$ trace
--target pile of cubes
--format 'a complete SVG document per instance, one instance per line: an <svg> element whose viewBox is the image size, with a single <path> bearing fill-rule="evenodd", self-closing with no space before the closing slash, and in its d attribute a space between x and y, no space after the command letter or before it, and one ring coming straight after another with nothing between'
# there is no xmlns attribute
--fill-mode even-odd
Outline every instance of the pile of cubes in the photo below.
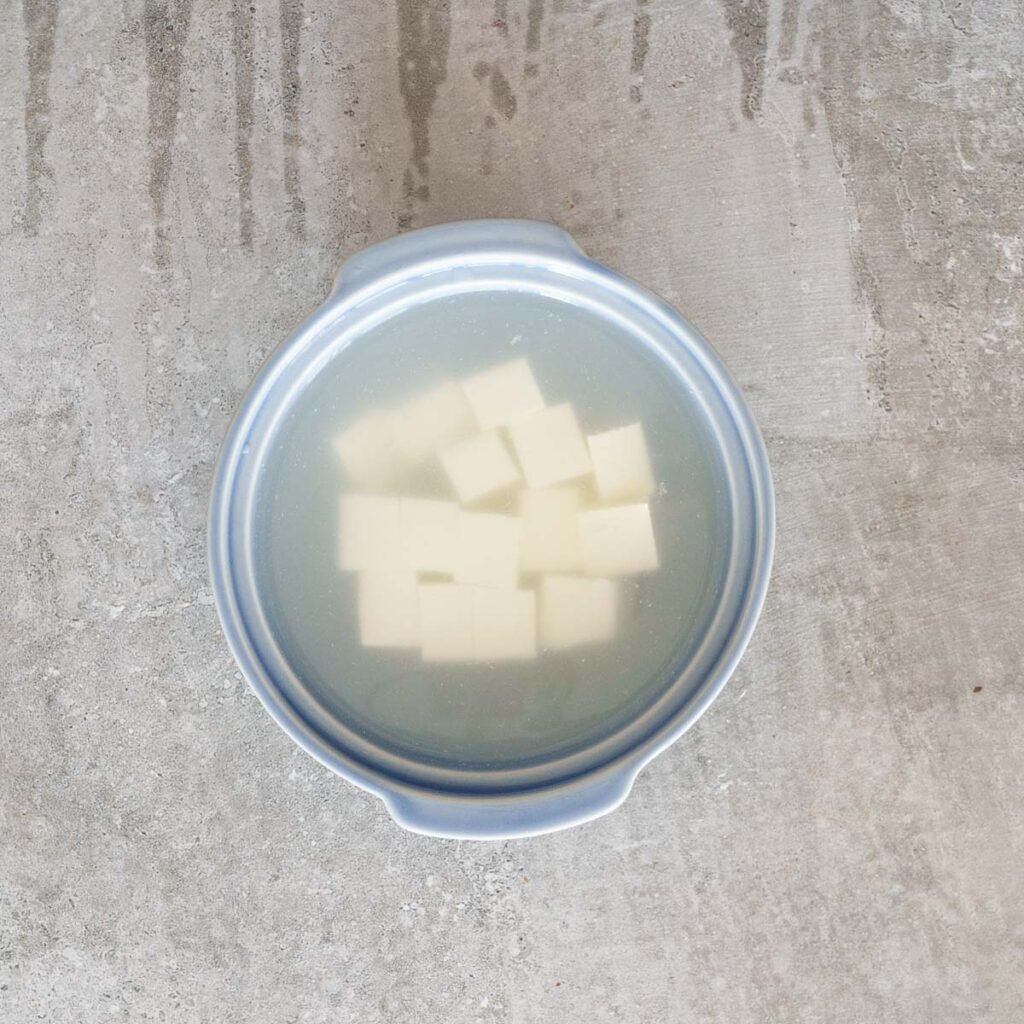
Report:
<svg viewBox="0 0 1024 1024"><path fill-rule="evenodd" d="M586 436L570 403L547 406L527 359L515 359L459 381L446 381L396 408L368 413L332 440L351 490L340 497L339 557L341 570L358 573L359 638L368 647L416 649L427 662L491 662L537 658L539 650L563 650L612 641L617 629L620 578L657 570L659 562L648 502L656 486L641 423ZM400 483L427 460L437 460L451 488L451 500L399 493ZM486 511L499 501L515 515Z"/></svg>

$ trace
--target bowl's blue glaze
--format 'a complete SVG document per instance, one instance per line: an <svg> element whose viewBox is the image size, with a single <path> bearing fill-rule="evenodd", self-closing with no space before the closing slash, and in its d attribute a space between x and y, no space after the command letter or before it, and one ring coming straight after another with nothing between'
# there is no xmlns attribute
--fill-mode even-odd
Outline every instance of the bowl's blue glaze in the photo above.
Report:
<svg viewBox="0 0 1024 1024"><path fill-rule="evenodd" d="M722 689L749 641L765 597L773 551L774 507L769 468L762 442L741 395L709 345L684 318L652 294L587 258L563 230L539 222L490 220L455 223L408 233L365 250L345 263L329 299L265 363L243 401L224 443L213 484L209 528L209 552L214 598L229 645L246 678L276 721L301 747L342 776L381 798L400 825L425 834L465 838L505 838L543 833L589 820L613 809L625 799L639 770L695 722ZM270 633L255 584L253 519L261 457L286 404L335 353L348 325L385 316L432 289L448 294L463 280L467 287L484 279L491 288L504 281L596 309L643 339L687 382L686 400L700 402L725 467L732 516L729 567L719 606L697 650L678 670L678 681L622 730L586 750L532 766L486 772L408 762L395 752L379 749L331 716L308 694Z"/></svg>

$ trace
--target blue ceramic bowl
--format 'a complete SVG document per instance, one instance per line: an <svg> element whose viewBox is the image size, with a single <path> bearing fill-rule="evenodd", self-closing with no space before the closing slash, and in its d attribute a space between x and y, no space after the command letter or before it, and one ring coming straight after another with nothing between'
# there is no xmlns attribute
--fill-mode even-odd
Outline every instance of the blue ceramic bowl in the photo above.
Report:
<svg viewBox="0 0 1024 1024"><path fill-rule="evenodd" d="M412 232L369 248L346 262L326 303L269 357L244 399L224 443L213 484L209 529L209 553L213 590L220 619L234 657L268 711L293 740L333 771L382 799L396 822L412 830L436 836L485 839L539 834L586 821L612 810L625 799L640 769L692 726L723 688L750 638L766 594L773 549L774 513L770 473L762 441L739 392L709 345L684 318L649 292L586 257L566 232L538 221L493 220L455 223ZM483 768L416 758L375 741L323 705L303 679L299 659L274 632L259 587L259 484L284 415L339 348L339 336L423 301L424 293L452 295L485 279L487 287L532 292L588 309L652 352L679 382L679 400L696 404L716 451L727 523L722 584L702 632L647 707L595 743L553 758L505 767Z"/></svg>

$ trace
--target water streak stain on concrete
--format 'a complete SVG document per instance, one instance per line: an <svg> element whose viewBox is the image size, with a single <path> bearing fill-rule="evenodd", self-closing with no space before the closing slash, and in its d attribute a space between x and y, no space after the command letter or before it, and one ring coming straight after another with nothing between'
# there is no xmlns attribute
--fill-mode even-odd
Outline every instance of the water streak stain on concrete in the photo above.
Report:
<svg viewBox="0 0 1024 1024"><path fill-rule="evenodd" d="M251 138L253 126L254 85L253 62L253 32L254 12L250 0L234 0L232 8L235 93L235 152L238 176L239 208L239 237L244 250L252 251L254 220L252 197L252 169Z"/></svg>
<svg viewBox="0 0 1024 1024"><path fill-rule="evenodd" d="M28 85L24 109L24 120L26 139L26 194L24 214L24 232L31 236L37 235L42 217L41 207L45 179L52 179L53 174L45 158L45 147L51 125L50 112L49 85L58 13L58 0L23 0L23 17L27 42Z"/></svg>
<svg viewBox="0 0 1024 1024"><path fill-rule="evenodd" d="M544 0L529 0L527 15L527 28L525 44L527 52L535 52L540 48L541 36L541 31L544 15Z"/></svg>
<svg viewBox="0 0 1024 1024"><path fill-rule="evenodd" d="M505 75L497 68L484 61L479 61L474 65L473 72L474 78L481 83L488 79L492 106L507 120L512 120L517 110L517 100Z"/></svg>
<svg viewBox="0 0 1024 1024"><path fill-rule="evenodd" d="M517 109L517 100L507 79L499 69L495 68L491 74L490 84L492 104L508 121L513 118Z"/></svg>
<svg viewBox="0 0 1024 1024"><path fill-rule="evenodd" d="M410 126L413 147L412 164L423 178L428 174L427 158L430 152L429 123L439 88L446 77L451 28L448 0L397 0L399 43L398 65L399 73L399 87Z"/></svg>
<svg viewBox="0 0 1024 1024"><path fill-rule="evenodd" d="M299 160L302 139L301 128L301 86L300 63L303 8L302 0L280 0L281 70L284 158L284 183L287 205L287 222L290 233L301 239L306 238L306 210L302 193Z"/></svg>
<svg viewBox="0 0 1024 1024"><path fill-rule="evenodd" d="M403 178L403 195L408 200L416 199L422 202L428 201L430 197L430 190L428 185L424 183L417 186L415 180L413 172L411 168L407 168L404 173Z"/></svg>
<svg viewBox="0 0 1024 1024"><path fill-rule="evenodd" d="M821 89L819 99L829 131L834 159L849 201L849 238L850 254L857 290L870 318L873 349L865 354L867 366L868 395L882 412L890 415L894 408L891 396L890 350L887 340L888 324L879 274L870 259L858 210L858 195L853 183L854 151L861 145L862 129L858 123L854 128L843 109L841 85L849 79L847 60L853 65L863 56L845 35L842 50L834 34L834 27L822 13L817 16L804 60L806 66L813 65L812 48L816 51L823 81L834 86ZM881 176L874 166L871 180L878 180Z"/></svg>
<svg viewBox="0 0 1024 1024"><path fill-rule="evenodd" d="M143 15L148 82L147 87L148 117L147 138L150 155L150 174L149 193L155 216L155 257L158 267L165 268L169 262L168 240L165 219L167 195L171 175L179 106L179 94L182 62L192 9L192 0L146 0Z"/></svg>
<svg viewBox="0 0 1024 1024"><path fill-rule="evenodd" d="M731 35L731 45L740 63L743 85L743 94L741 100L741 110L745 118L752 121L761 108L763 94L767 39L767 0L720 0Z"/></svg>
<svg viewBox="0 0 1024 1024"><path fill-rule="evenodd" d="M633 19L631 58L631 73L635 80L630 86L630 100L639 104L642 98L642 77L649 48L649 41L651 21L649 13L644 9L647 5L648 0L637 0L637 4Z"/></svg>
<svg viewBox="0 0 1024 1024"><path fill-rule="evenodd" d="M500 36L507 38L509 33L508 20L508 0L495 0L493 25L497 30Z"/></svg>
<svg viewBox="0 0 1024 1024"><path fill-rule="evenodd" d="M802 118L805 129L809 132L813 133L816 129L817 123L812 100L810 94L805 94L803 98L802 111Z"/></svg>
<svg viewBox="0 0 1024 1024"><path fill-rule="evenodd" d="M799 8L799 0L784 0L781 16L780 35L778 47L778 56L780 61L788 61L794 56L798 28Z"/></svg>

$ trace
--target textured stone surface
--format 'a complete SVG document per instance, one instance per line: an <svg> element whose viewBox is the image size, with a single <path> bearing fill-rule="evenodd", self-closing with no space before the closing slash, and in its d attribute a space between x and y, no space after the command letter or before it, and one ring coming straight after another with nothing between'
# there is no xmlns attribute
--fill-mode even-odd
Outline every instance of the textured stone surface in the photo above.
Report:
<svg viewBox="0 0 1024 1024"><path fill-rule="evenodd" d="M0 730L0 1020L29 1021L339 1022L738 1021L1015 1024L1024 1018L1024 722L1020 613L1024 603L1024 239L1024 36L1013 0L692 0L508 0L450 5L442 0L10 1L0 13L0 575L4 710ZM212 464L229 416L258 362L325 293L342 258L397 229L486 214L558 220L592 253L677 302L712 339L749 395L771 450L780 506L777 571L761 627L731 686L698 727L648 769L621 811L567 834L497 845L438 842L401 833L375 800L334 778L291 745L239 679L219 634L204 567L204 521Z"/></svg>

